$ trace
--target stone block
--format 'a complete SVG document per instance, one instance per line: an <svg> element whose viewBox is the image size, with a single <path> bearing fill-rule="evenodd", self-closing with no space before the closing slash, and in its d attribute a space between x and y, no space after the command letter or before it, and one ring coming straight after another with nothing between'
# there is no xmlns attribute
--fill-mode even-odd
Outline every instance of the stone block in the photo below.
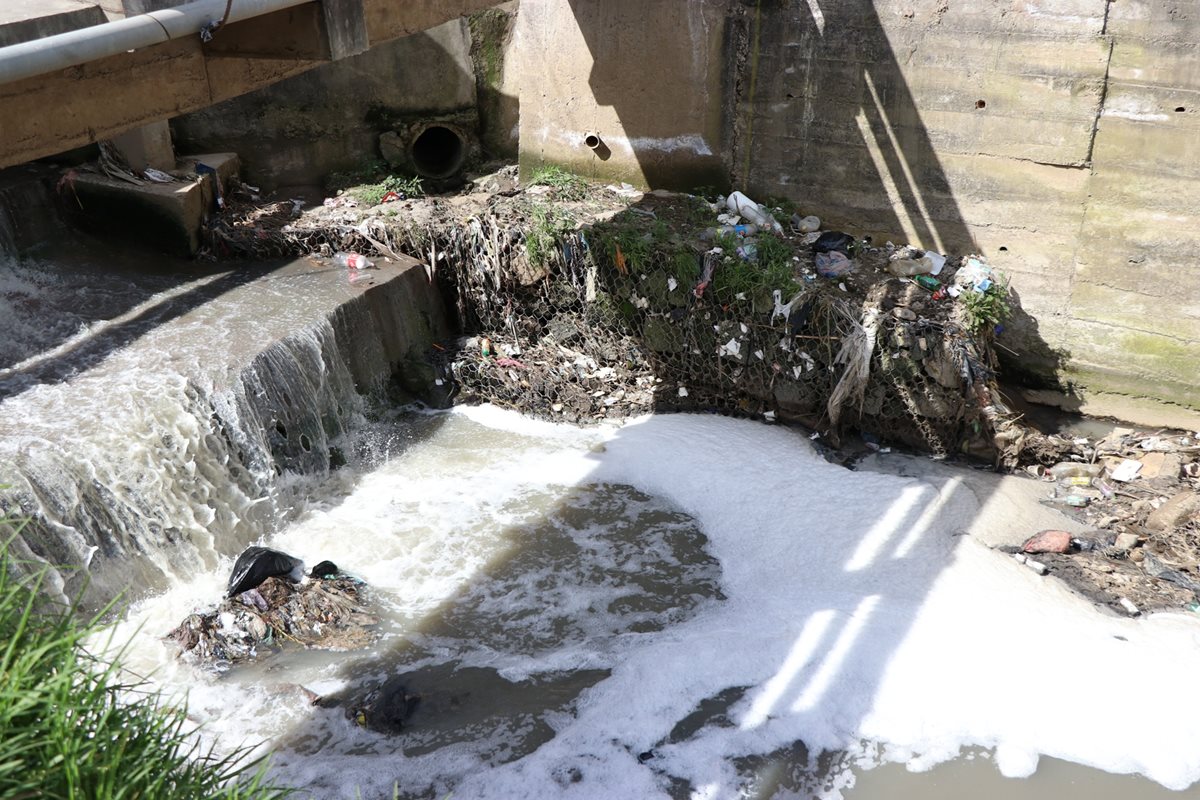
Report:
<svg viewBox="0 0 1200 800"><path fill-rule="evenodd" d="M168 184L150 183L136 185L95 173L77 173L73 186L81 208L77 215L81 225L87 229L132 240L175 255L194 255L199 249L202 222L214 211L217 189L211 176ZM178 174L194 174L198 162L214 168L223 184L238 171L239 163L236 154L209 154L181 159Z"/></svg>
<svg viewBox="0 0 1200 800"><path fill-rule="evenodd" d="M1158 45L1175 43L1193 46L1200 38L1200 21L1194 15L1181 14L1181 4L1176 0L1123 0L1111 3L1108 14L1108 32L1124 39L1148 41Z"/></svg>
<svg viewBox="0 0 1200 800"><path fill-rule="evenodd" d="M175 167L176 159L172 143L169 123L165 121L158 121L113 137L112 142L130 165L139 170L149 167L163 171L169 171Z"/></svg>
<svg viewBox="0 0 1200 800"><path fill-rule="evenodd" d="M1138 171L1155 175L1196 179L1200 176L1200 131L1185 113L1168 112L1162 104L1154 105L1148 100L1134 104L1127 99L1131 96L1120 86L1113 86L1113 103L1118 105L1107 107L1097 133L1093 159L1099 169L1111 164L1125 171ZM1152 90L1140 89L1135 94L1143 99L1150 96ZM1143 109L1138 111L1112 110L1120 108Z"/></svg>

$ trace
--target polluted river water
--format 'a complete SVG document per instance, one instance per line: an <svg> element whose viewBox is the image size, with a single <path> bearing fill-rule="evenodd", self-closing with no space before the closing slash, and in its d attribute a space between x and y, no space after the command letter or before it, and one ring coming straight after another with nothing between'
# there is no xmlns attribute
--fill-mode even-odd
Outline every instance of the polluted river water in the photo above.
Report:
<svg viewBox="0 0 1200 800"><path fill-rule="evenodd" d="M315 264L204 275L98 277L112 265L24 263L6 277L7 339L0 374L0 468L34 487L43 506L61 509L45 531L62 535L64 563L90 563L86 524L107 532L108 560L144 555L149 566L125 579L135 602L95 648L122 647L125 668L186 702L199 739L222 750L248 745L269 756L274 777L313 798L847 798L1200 798L1200 698L1188 689L1200 667L1200 618L1180 613L1118 619L983 544L988 531L1023 537L1028 525L968 471L962 480L903 475L888 467L850 471L827 462L799 430L713 416L659 416L588 429L538 423L491 407L368 412L344 356L367 347L351 325L380 313L359 303L331 327L326 300L352 304L362 291ZM192 612L218 602L237 552L248 543L265 543L314 563L328 558L369 585L381 621L376 644L350 653L285 648L219 674L179 660L163 636ZM383 732L360 726L355 710L376 691L398 681L421 700L400 732ZM330 471L322 453L345 452L347 465ZM70 298L83 292L95 299L84 312Z"/></svg>
<svg viewBox="0 0 1200 800"><path fill-rule="evenodd" d="M1178 614L1119 620L961 533L987 512L974 492L905 477L847 470L827 463L797 431L717 417L665 416L590 431L529 421L510 412L485 407L401 415L358 432L366 468L342 470L304 492L310 499L294 521L265 541L312 564L327 558L371 585L384 617L380 642L362 652L283 651L218 676L179 662L161 636L189 613L219 598L231 561L135 604L115 638L130 641L126 665L171 692L189 691L189 710L204 739L224 746L262 743L279 779L319 797L687 797L985 797L1188 797L1199 772L1200 699L1183 689L1200 667L1200 621ZM371 732L353 719L354 702L398 675L422 700L400 733ZM313 707L299 686L325 698Z"/></svg>

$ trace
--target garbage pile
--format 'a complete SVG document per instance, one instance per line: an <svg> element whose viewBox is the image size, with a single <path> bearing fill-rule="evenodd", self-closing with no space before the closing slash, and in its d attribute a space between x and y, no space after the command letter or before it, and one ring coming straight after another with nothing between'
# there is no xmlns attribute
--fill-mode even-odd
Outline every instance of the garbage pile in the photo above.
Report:
<svg viewBox="0 0 1200 800"><path fill-rule="evenodd" d="M495 248L507 239L494 218L477 216L437 249L450 254L444 272L457 300L460 317L479 335L460 340L449 361L464 395L546 417L580 423L655 410L713 411L801 421L836 438L844 426L944 456L964 451L1015 464L1021 433L996 393L990 325L962 310L980 308L954 298L1007 290L979 256L962 259L893 246L877 248L838 231L820 232L817 218L795 218L787 230L769 213L736 193L724 201L727 211L694 196L652 193L618 213L581 222L546 245L527 233L523 247Z"/></svg>
<svg viewBox="0 0 1200 800"><path fill-rule="evenodd" d="M165 637L179 645L179 656L200 665L220 669L258 657L261 651L291 644L307 648L349 650L364 647L376 637L372 628L380 621L369 612L365 583L342 573L331 562L322 562L307 579L302 579L302 562L267 548L249 548L239 559L230 578L230 595L214 609L193 613Z"/></svg>
<svg viewBox="0 0 1200 800"><path fill-rule="evenodd" d="M404 253L425 261L455 307L465 336L435 356L458 383L458 398L486 401L556 420L584 423L652 411L707 411L798 421L821 431L835 446L843 430L852 429L942 456L966 452L1010 466L1017 463L1023 432L996 393L993 333L1013 302L1002 278L979 256L956 257L889 244L880 248L843 232L823 230L820 219L760 205L741 193L714 199L614 186L565 185L558 183L434 198L410 198L367 209L334 200L312 211L239 204L247 189L232 190L228 220L212 225L213 253L244 256L363 253L387 259Z"/></svg>
<svg viewBox="0 0 1200 800"><path fill-rule="evenodd" d="M1088 597L1129 615L1164 609L1200 611L1200 434L1171 434L1119 428L1102 438L1047 436L1030 432L1025 444L1025 456L1043 461L1025 466L1030 475L1047 483L1046 503L1058 507L1088 525L1089 531L1071 536L1061 532L1042 532L1025 543L1021 554L1040 572L1051 572Z"/></svg>

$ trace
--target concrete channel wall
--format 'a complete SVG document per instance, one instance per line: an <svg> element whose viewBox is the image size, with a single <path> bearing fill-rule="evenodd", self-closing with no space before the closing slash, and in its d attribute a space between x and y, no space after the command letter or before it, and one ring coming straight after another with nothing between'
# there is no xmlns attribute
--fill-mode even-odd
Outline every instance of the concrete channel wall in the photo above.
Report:
<svg viewBox="0 0 1200 800"><path fill-rule="evenodd" d="M139 127L197 111L395 39L434 28L449 21L489 8L492 0L347 0L345 5L312 2L226 25L206 43L198 35L174 39L49 73L8 81L0 74L0 110L6 122L0 129L0 166L15 165L99 141ZM363 24L354 26L353 38L324 16L327 9L336 23L354 17ZM157 0L152 5L177 5L181 0ZM354 8L355 15L341 13Z"/></svg>
<svg viewBox="0 0 1200 800"><path fill-rule="evenodd" d="M1054 3L996 0L706 0L682 3L637 0L523 0L510 57L521 89L521 163L526 171L543 162L564 163L595 176L669 188L732 184L760 198L789 198L836 226L955 253L979 252L1010 276L1025 312L1000 339L1011 351L1008 373L1042 390L1037 398L1150 423L1200 425L1200 271L1193 262L1200 236L1195 224L1200 116L1200 18L1165 0L1064 0ZM605 145L596 151L583 142L593 132Z"/></svg>
<svg viewBox="0 0 1200 800"><path fill-rule="evenodd" d="M216 149L235 151L243 158L245 179L266 189L322 183L331 172L353 169L378 158L378 135L396 122L410 116L434 117L476 107L475 78L470 56L470 39L466 19L455 19L437 27L377 45L365 53L319 67L279 83L172 120L174 145L184 152L207 152Z"/></svg>

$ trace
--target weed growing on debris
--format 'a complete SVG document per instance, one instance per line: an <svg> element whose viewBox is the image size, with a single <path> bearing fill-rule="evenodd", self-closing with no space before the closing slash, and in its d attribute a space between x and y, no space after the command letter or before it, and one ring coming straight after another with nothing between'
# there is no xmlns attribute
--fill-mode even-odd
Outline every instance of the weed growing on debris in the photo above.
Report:
<svg viewBox="0 0 1200 800"><path fill-rule="evenodd" d="M641 231L629 229L602 232L600 239L608 262L616 266L618 272L623 273L645 269L653 253L654 237Z"/></svg>
<svg viewBox="0 0 1200 800"><path fill-rule="evenodd" d="M561 200L583 200L588 188L586 182L580 177L557 166L549 165L537 169L531 174L530 185L542 185L547 186L555 190Z"/></svg>
<svg viewBox="0 0 1200 800"><path fill-rule="evenodd" d="M964 319L969 329L975 334L993 328L1011 315L1011 307L1009 303L1009 284L1007 278L997 274L997 281L984 292L964 291L960 296Z"/></svg>
<svg viewBox="0 0 1200 800"><path fill-rule="evenodd" d="M792 259L794 251L787 243L778 237L768 233L759 236L756 240L756 261L745 261L737 255L738 240L731 236L718 237L717 244L725 253L722 265L716 272L713 283L717 296L722 302L729 303L739 299L754 299L761 295L768 295L777 288L785 298L792 296L801 288L795 277L795 267Z"/></svg>
<svg viewBox="0 0 1200 800"><path fill-rule="evenodd" d="M525 238L527 254L531 264L540 267L549 264L559 245L560 236L572 227L572 220L553 206L533 202L530 206L530 226Z"/></svg>
<svg viewBox="0 0 1200 800"><path fill-rule="evenodd" d="M365 206L372 206L380 204L388 194L394 192L403 199L423 196L424 192L421 178L392 175L377 183L360 185L349 189L348 193Z"/></svg>
<svg viewBox="0 0 1200 800"><path fill-rule="evenodd" d="M670 272L677 280L684 284L693 284L700 274L700 264L697 255L689 250L677 250L671 255Z"/></svg>
<svg viewBox="0 0 1200 800"><path fill-rule="evenodd" d="M263 768L249 771L239 763L247 753L240 750L223 757L203 750L189 737L184 709L170 706L140 683L127 684L118 666L93 659L83 648L83 642L97 631L100 616L79 623L79 608L57 608L40 595L47 568L22 577L7 547L21 527L15 520L0 517L0 671L5 677L0 686L0 797L93 798L103 800L122 798L281 798L289 791L265 786Z"/></svg>
<svg viewBox="0 0 1200 800"><path fill-rule="evenodd" d="M384 162L372 162L350 171L332 173L328 179L328 188L332 191L343 191L365 206L379 205L390 192L394 192L404 199L420 197L425 194L421 177L391 174L389 166Z"/></svg>

